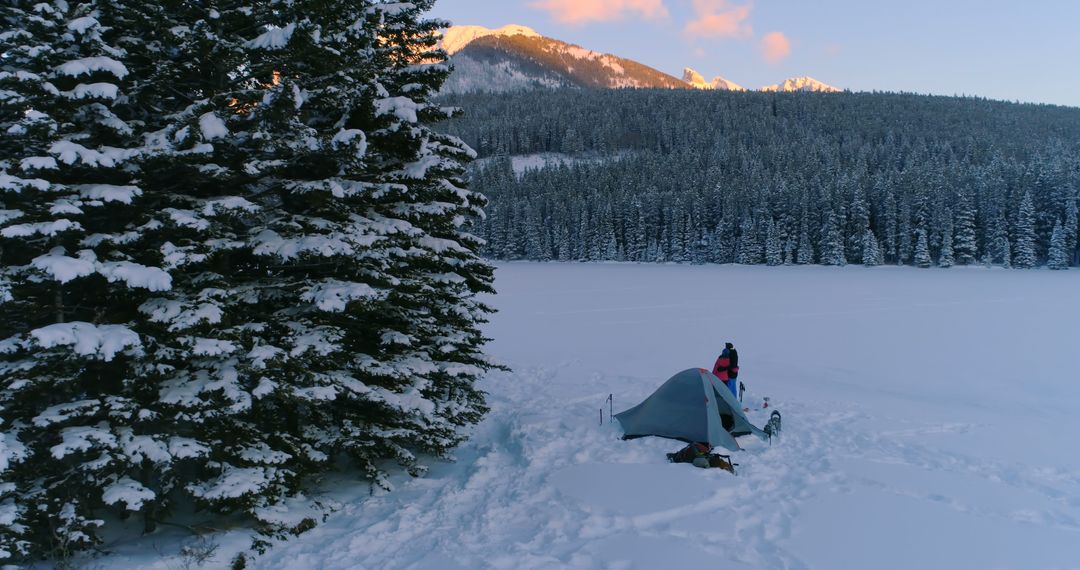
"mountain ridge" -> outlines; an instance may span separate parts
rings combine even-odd
[[[681,79],[631,59],[608,53],[599,52],[543,35],[528,26],[509,24],[495,29],[474,25],[452,26],[442,32],[439,46],[446,51],[455,70],[444,86],[443,93],[462,93],[477,91],[501,92],[533,88],[574,87],[611,89],[620,88],[646,88],[748,91],[745,87],[718,75],[708,82],[694,69],[685,67]],[[779,83],[762,87],[757,91],[810,92],[830,93],[842,90],[808,76],[787,78]]]
[[[759,91],[768,92],[816,92],[831,93],[840,92],[843,90],[830,85],[808,76],[801,76],[799,77],[789,78],[780,83],[762,87]]]

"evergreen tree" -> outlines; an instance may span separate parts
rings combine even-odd
[[[1062,225],[1059,221],[1055,223],[1052,233],[1047,266],[1051,269],[1060,270],[1069,268],[1069,260],[1066,247],[1064,230]]]
[[[584,141],[575,128],[570,127],[564,133],[560,147],[562,152],[570,154],[580,153],[584,151]]]
[[[946,268],[953,266],[955,262],[952,232],[943,233],[943,240],[938,263],[939,267]]]
[[[419,19],[432,3],[302,0],[285,4],[268,1],[217,9],[192,3],[39,4],[33,17],[11,6],[2,9],[3,90],[1,127],[24,138],[4,141],[2,230],[2,257],[5,337],[0,363],[2,417],[9,423],[5,507],[17,524],[0,531],[0,549],[19,554],[43,554],[52,539],[74,549],[93,543],[99,509],[167,514],[169,496],[184,495],[215,511],[246,511],[273,527],[277,505],[300,490],[305,477],[326,471],[346,455],[374,484],[389,488],[385,470],[390,461],[422,474],[418,453],[442,456],[465,437],[461,427],[478,421],[487,409],[474,381],[489,367],[479,326],[488,310],[476,297],[491,290],[492,268],[476,255],[481,242],[469,232],[486,199],[466,187],[464,166],[472,152],[458,139],[429,128],[452,112],[430,101],[447,73],[435,45],[442,22]],[[515,231],[527,226],[528,209],[515,208]],[[126,84],[129,69],[139,69],[139,83]],[[138,35],[155,45],[136,52]],[[550,235],[533,245],[550,248]]]
[[[875,266],[883,264],[882,254],[876,237],[869,228],[865,232],[863,238],[863,248],[861,255],[863,265],[868,266]]]
[[[800,229],[797,252],[796,263],[801,265],[806,264],[812,264],[814,261],[814,250],[809,235],[807,216],[805,210],[800,222]]]
[[[630,261],[645,261],[645,251],[648,241],[646,233],[646,222],[642,204],[639,199],[635,199],[633,205],[632,227],[628,232],[627,256]]]
[[[884,236],[883,240],[884,258],[886,261],[895,262],[899,259],[897,250],[898,246],[898,215],[895,195],[890,188],[887,195],[884,214]]]
[[[740,229],[739,247],[736,262],[743,265],[758,264],[762,262],[763,253],[762,246],[758,240],[755,221],[749,216],[744,219]]]
[[[560,225],[556,237],[554,245],[557,255],[557,259],[564,262],[572,260],[572,250],[570,244],[570,239],[569,228],[565,225]]]
[[[1015,244],[1013,266],[1020,268],[1031,268],[1035,266],[1036,262],[1035,237],[1035,211],[1030,192],[1025,192],[1021,200],[1015,224]]]
[[[958,194],[959,201],[955,221],[955,236],[954,249],[957,262],[962,265],[966,265],[974,263],[977,257],[978,250],[977,243],[975,222],[977,214],[971,192],[968,188],[962,188]]]
[[[161,247],[155,247],[152,205],[132,159],[139,154],[144,120],[126,101],[135,89],[131,49],[139,49],[136,39],[125,37],[131,12],[123,3],[88,2],[73,5],[58,1],[37,3],[9,2],[0,7],[0,178],[0,394],[0,413],[5,441],[0,447],[0,559],[52,556],[55,560],[96,543],[101,510],[125,517],[158,498],[157,493],[129,477],[147,462],[159,460],[154,453],[164,440],[138,435],[148,376],[148,349],[155,344],[154,329],[138,318],[138,308],[152,293],[172,288]]]
[[[938,263],[938,267],[947,268],[955,264],[954,237],[953,239],[954,228],[952,212],[949,208],[945,208],[942,215],[941,230],[941,238],[942,242],[939,252]]]
[[[1012,251],[1010,240],[1006,227],[1006,222],[1003,216],[999,215],[995,218],[990,231],[991,239],[991,243],[987,251],[987,264],[998,263],[1007,268],[1011,267]]]
[[[924,268],[930,267],[931,263],[927,235],[925,230],[920,229],[916,231],[916,242],[913,261],[916,266]]]
[[[665,263],[670,260],[669,255],[670,248],[669,227],[667,224],[663,224],[659,237],[659,239],[656,243],[655,253],[649,260],[661,263]]]
[[[830,213],[826,218],[826,223],[822,230],[821,253],[821,264],[826,265],[842,266],[847,264],[844,253],[844,242],[835,215]]]
[[[1065,252],[1068,264],[1071,265],[1076,255],[1078,232],[1077,198],[1071,194],[1067,199],[1065,207],[1065,221],[1062,227]]]
[[[784,263],[783,251],[781,245],[780,237],[775,223],[770,217],[766,222],[767,232],[765,254],[766,264],[770,266],[778,266]]]
[[[673,225],[671,233],[671,243],[669,253],[669,260],[675,263],[682,263],[688,261],[686,254],[687,249],[684,220],[682,216],[677,215]],[[597,259],[607,259],[601,257]]]
[[[913,250],[913,245],[912,241],[913,231],[911,223],[911,209],[909,201],[906,198],[901,204],[899,212],[898,235],[898,251],[897,262],[902,265],[906,264],[912,260]]]
[[[862,188],[856,187],[854,191],[849,211],[849,231],[846,242],[846,257],[854,263],[859,263],[863,261],[862,256],[864,248],[865,235],[870,226],[870,210]]]

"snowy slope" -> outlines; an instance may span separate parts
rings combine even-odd
[[[950,269],[548,264],[505,264],[497,271],[497,313],[488,327],[492,352],[515,369],[486,378],[492,411],[452,463],[438,463],[424,479],[398,479],[395,493],[371,497],[365,485],[339,484],[326,494],[344,503],[342,509],[319,527],[271,550],[248,567],[271,569],[679,568],[838,569],[984,568],[1017,569],[1076,568],[1080,525],[1080,458],[1073,440],[1080,429],[1080,365],[1075,356],[1076,324],[1080,319],[1080,272]],[[757,409],[765,395],[784,413],[784,432],[772,446],[744,437],[738,475],[666,463],[663,455],[680,444],[654,437],[622,442],[618,426],[607,423],[605,399],[613,393],[616,412],[638,403],[675,371],[710,364],[725,339],[738,345],[751,418],[763,424],[767,411]],[[182,559],[155,554],[174,551],[179,539],[161,535],[115,546],[105,567],[174,568]],[[209,567],[222,567],[248,535],[235,530],[215,538],[221,546]]]
[[[542,37],[539,33],[529,27],[513,24],[509,24],[496,29],[492,29],[481,26],[472,25],[452,26],[443,31],[440,45],[447,53],[452,55],[460,51],[471,42],[482,37],[495,36],[510,36],[519,35],[529,37]]]
[[[441,93],[462,93],[483,92],[500,93],[539,88],[570,87],[574,85],[558,74],[531,66],[512,59],[475,57],[465,54],[458,54],[450,60],[455,70],[448,76],[441,89]]]
[[[495,30],[479,26],[455,26],[444,30],[441,44],[451,55],[450,62],[455,69],[442,89],[446,94],[478,91],[497,92],[540,87],[637,88],[687,88],[686,84],[676,78],[635,61],[542,36],[530,28],[517,25],[508,25]]]

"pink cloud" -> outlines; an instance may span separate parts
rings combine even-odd
[[[725,0],[693,0],[695,18],[687,23],[684,29],[685,33],[692,37],[747,37],[753,35],[752,27],[745,22],[752,8],[752,4],[734,5]]]
[[[770,32],[762,37],[760,44],[763,58],[770,64],[774,64],[778,63],[790,55],[791,50],[788,38],[782,32]]]
[[[530,7],[547,11],[559,22],[570,24],[581,24],[593,21],[609,21],[618,19],[628,14],[634,14],[646,18],[662,18],[668,16],[668,11],[663,0],[538,0],[529,4]]]

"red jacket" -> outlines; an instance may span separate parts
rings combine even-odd
[[[730,358],[722,353],[716,361],[712,372],[722,381],[727,381],[729,377]]]

